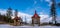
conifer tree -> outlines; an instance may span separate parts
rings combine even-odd
[[[55,6],[56,4],[54,0],[52,0],[51,10],[51,14],[50,14],[52,18],[52,24],[54,22],[55,25],[56,23],[56,10]]]
[[[10,22],[11,20],[12,13],[12,9],[9,7],[6,14],[8,19],[7,22]]]

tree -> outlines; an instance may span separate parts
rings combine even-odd
[[[7,16],[10,18],[12,15],[12,9],[9,7],[7,11]]]
[[[7,15],[7,19],[9,23],[11,20],[12,13],[12,9],[9,7],[6,14]]]
[[[56,4],[54,0],[52,0],[51,10],[51,14],[50,14],[52,18],[52,24],[54,22],[55,25],[56,23],[56,10],[55,6]]]
[[[58,3],[59,8],[60,7],[60,3]]]

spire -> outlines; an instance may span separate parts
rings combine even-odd
[[[40,18],[35,9],[35,14],[31,17],[34,18]]]
[[[35,9],[35,14],[37,14],[36,11]]]

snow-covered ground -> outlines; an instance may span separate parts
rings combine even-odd
[[[6,24],[0,24],[0,28],[60,28],[60,26],[13,26]]]

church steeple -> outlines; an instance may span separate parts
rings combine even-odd
[[[40,17],[37,13],[35,9],[35,12],[33,16],[32,17],[32,25],[37,24],[40,26]]]
[[[33,16],[32,17],[32,18],[36,18],[36,17],[40,18],[40,17],[37,13],[35,9],[35,12]]]
[[[35,14],[37,14],[36,11],[35,9]]]

